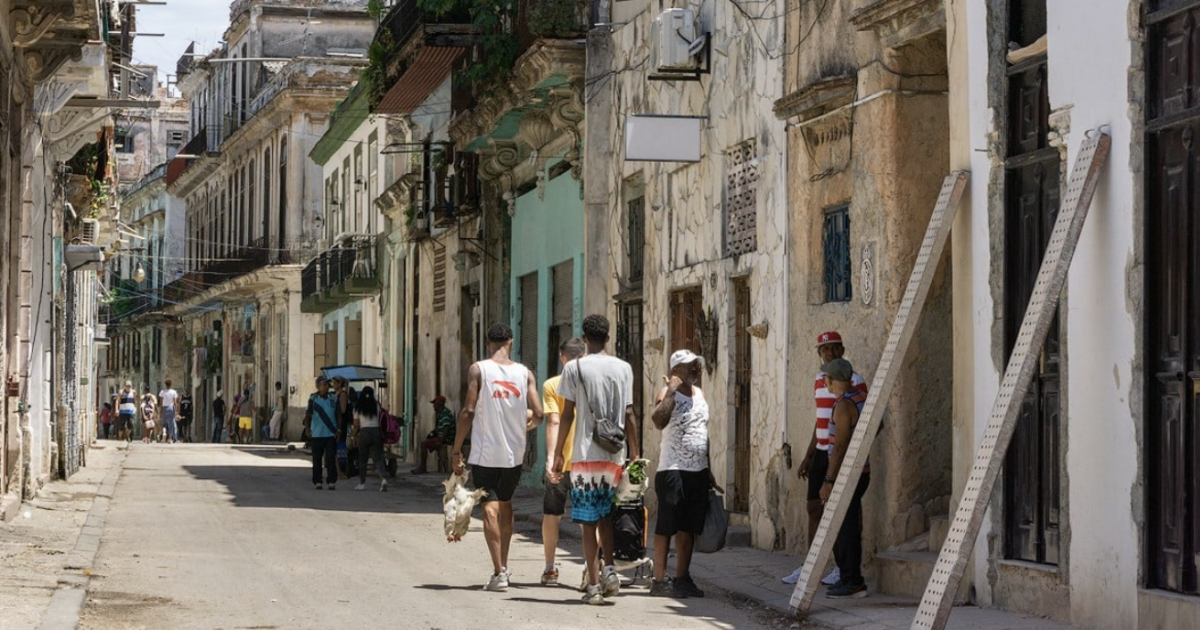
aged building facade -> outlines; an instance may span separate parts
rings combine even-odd
[[[953,231],[955,489],[962,487],[995,396],[1059,205],[1067,196],[1067,180],[1085,137],[1102,131],[1111,135],[1112,143],[1037,370],[973,556],[972,584],[981,601],[1098,628],[1184,628],[1200,623],[1197,583],[1200,509],[1196,471],[1198,330],[1197,218],[1195,180],[1196,71],[1200,58],[1193,35],[1200,2],[1110,0],[1090,5],[1087,21],[1063,3],[1009,0],[980,3],[949,2],[951,165],[972,171],[972,186]]]
[[[0,347],[0,368],[4,369],[5,389],[0,418],[0,517],[11,518],[17,506],[53,477],[71,475],[84,463],[87,445],[95,434],[93,409],[94,357],[92,353],[97,307],[94,286],[99,252],[94,248],[100,231],[98,216],[108,209],[106,194],[113,184],[109,102],[81,100],[115,98],[110,81],[113,60],[132,48],[132,8],[79,0],[52,3],[6,0],[0,8],[0,136],[5,147],[0,153],[0,215],[0,242],[5,253],[0,262],[3,343]],[[87,155],[76,155],[89,146]]]
[[[673,3],[674,8],[690,10],[707,47],[694,58],[695,77],[665,77],[656,63],[654,23],[668,6],[644,1],[601,4],[601,21],[612,24],[591,30],[588,41],[585,181],[587,262],[584,311],[606,313],[614,324],[614,352],[634,365],[636,414],[641,417],[646,456],[656,461],[661,433],[647,422],[671,352],[686,347],[705,357],[708,367],[701,382],[712,409],[710,461],[718,482],[727,489],[726,507],[734,514],[734,522],[749,527],[755,546],[782,549],[795,544],[802,504],[788,504],[787,491],[794,483],[782,450],[788,436],[789,351],[787,241],[790,220],[784,167],[787,144],[783,125],[771,112],[772,103],[783,95],[783,19],[770,10],[763,19],[750,21],[729,3]],[[697,161],[650,162],[627,154],[625,141],[633,115],[698,116],[699,154]]]
[[[199,413],[211,422],[207,404],[223,389],[227,401],[250,390],[257,422],[265,419],[275,381],[283,383],[297,406],[312,385],[312,344],[318,325],[317,317],[301,313],[301,270],[315,252],[323,231],[316,219],[322,215],[321,169],[306,158],[324,131],[331,113],[357,79],[375,26],[365,12],[365,2],[279,2],[252,0],[233,3],[224,46],[200,58],[187,55],[180,61],[179,87],[190,104],[191,139],[167,168],[167,189],[187,204],[188,267],[185,276],[166,288],[167,314],[183,318],[185,347],[191,348],[189,384],[199,402]],[[289,422],[284,429],[292,437],[299,437],[300,422]]]

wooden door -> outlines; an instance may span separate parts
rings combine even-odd
[[[749,284],[743,279],[735,283],[735,308],[734,327],[732,339],[734,346],[733,369],[733,394],[731,402],[734,406],[735,434],[733,502],[731,509],[737,512],[748,512],[750,495],[751,446],[751,339],[747,328],[751,325]]]
[[[1160,0],[1150,3],[1147,19],[1147,119],[1146,335],[1147,418],[1145,448],[1148,587],[1197,594],[1197,553],[1200,547],[1200,464],[1200,325],[1200,159],[1196,147],[1200,126],[1200,41],[1200,0]]]
[[[1049,115],[1046,58],[1013,69],[1010,75],[1008,109],[1009,157],[1006,162],[1004,285],[1005,357],[1011,355],[1058,214],[1060,182],[1060,159],[1058,150],[1048,145]],[[1039,368],[1022,406],[1006,458],[1004,485],[1005,557],[1053,565],[1059,564],[1061,486],[1060,399],[1060,362],[1059,323],[1056,315],[1043,347]]]

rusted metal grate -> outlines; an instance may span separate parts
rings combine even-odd
[[[756,251],[757,247],[757,185],[759,178],[756,140],[752,139],[735,145],[726,152],[725,211],[726,226],[725,230],[726,250],[728,256],[735,256]]]
[[[639,196],[626,202],[626,212],[627,256],[628,281],[632,283],[640,283],[644,277],[645,245],[645,196]]]
[[[852,290],[850,248],[850,230],[849,205],[843,205],[825,211],[823,226],[823,246],[825,302],[846,302],[852,299]]]

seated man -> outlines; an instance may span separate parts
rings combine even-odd
[[[453,445],[456,436],[457,420],[453,412],[446,407],[446,397],[438,395],[430,401],[434,407],[436,418],[435,429],[428,434],[421,444],[421,464],[411,472],[415,474],[423,474],[427,472],[427,458],[429,453],[437,450],[444,445],[448,446]],[[441,457],[439,452],[439,463]]]

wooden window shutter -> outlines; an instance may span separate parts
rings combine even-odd
[[[339,349],[339,334],[337,330],[328,330],[325,334],[325,343],[326,365],[330,365],[338,363]]]
[[[538,337],[538,275],[536,272],[520,277],[520,309],[519,338],[520,361],[536,374],[538,363],[537,351]]]
[[[328,364],[326,350],[326,337],[324,333],[314,333],[313,339],[314,374],[319,375],[321,368]]]
[[[347,320],[345,324],[346,337],[345,342],[345,359],[344,363],[348,365],[362,364],[362,320]]]

